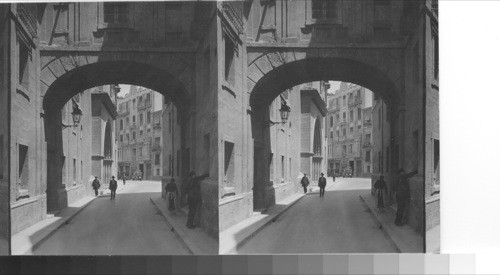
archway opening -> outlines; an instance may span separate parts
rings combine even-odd
[[[180,145],[177,151],[182,151],[184,132],[189,119],[186,114],[189,104],[189,94],[179,80],[166,72],[148,65],[131,62],[104,62],[79,67],[67,72],[55,80],[48,88],[43,101],[45,136],[47,146],[47,212],[58,211],[86,195],[93,195],[92,180],[97,176],[101,184],[100,190],[105,191],[112,176],[118,179],[135,179],[162,180],[164,169],[163,144],[170,144],[166,139],[173,139],[174,134]],[[174,158],[180,162],[181,155],[170,152],[168,171],[173,178]],[[130,106],[126,106],[124,98],[129,95],[121,96],[120,92],[123,87],[129,87]],[[79,123],[74,122],[72,114],[76,108],[82,113]],[[170,119],[169,132],[164,131],[163,123],[164,119]],[[161,192],[161,182],[157,191]]]
[[[254,211],[265,209],[293,194],[301,191],[300,182],[302,176],[306,173],[312,185],[316,184],[321,173],[330,176],[376,178],[384,173],[390,186],[391,177],[397,170],[401,156],[400,147],[400,139],[397,112],[401,100],[394,81],[377,69],[357,61],[334,58],[311,58],[285,64],[273,69],[259,79],[253,88],[250,97],[252,128],[252,134],[254,141],[254,177],[253,181]],[[283,102],[292,108],[287,123],[276,123],[278,111]]]

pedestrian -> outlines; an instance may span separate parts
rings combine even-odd
[[[335,170],[333,170],[332,174],[333,182],[335,182]]]
[[[112,178],[109,183],[109,188],[111,192],[111,194],[110,199],[113,200],[115,199],[117,186],[117,181],[116,181],[114,176],[110,177]]]
[[[92,183],[92,188],[93,188],[95,192],[95,196],[98,196],[98,190],[100,187],[100,181],[99,181],[97,176],[95,176],[95,178]]]
[[[307,192],[307,186],[309,185],[309,181],[306,174],[304,172],[304,175],[301,180],[301,184],[303,188],[304,192],[305,195]]]
[[[394,223],[398,226],[403,226],[403,216],[406,211],[408,203],[410,199],[410,195],[409,178],[418,173],[418,171],[414,171],[409,173],[404,173],[404,169],[399,169],[398,182],[396,193],[397,209],[396,218]]]
[[[188,200],[187,198],[189,209],[188,214],[188,218],[186,226],[191,229],[195,227],[194,223],[194,219],[202,198],[201,193],[200,179],[201,180],[209,176],[208,174],[197,177],[194,171],[190,172],[190,176],[188,190]]]
[[[172,178],[170,182],[166,185],[165,190],[167,195],[168,201],[168,209],[170,214],[176,215],[175,210],[175,200],[178,196],[178,189],[174,178]]]
[[[320,189],[320,197],[324,197],[325,190],[326,184],[326,178],[325,178],[323,173],[319,174],[321,175],[318,181],[318,185]]]
[[[375,182],[374,187],[377,194],[377,200],[378,198],[377,204],[377,208],[378,212],[385,212],[385,209],[383,192],[384,190],[387,195],[387,188],[385,180],[384,182],[384,177],[382,174],[379,179]]]
[[[126,180],[125,175],[122,176],[123,184],[124,186],[126,184]]]

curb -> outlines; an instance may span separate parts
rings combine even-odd
[[[152,198],[150,198],[150,201],[154,206],[157,211],[161,213],[161,215],[169,226],[174,229],[173,231],[174,233],[183,245],[189,252],[190,254],[195,255],[195,251],[194,253],[192,246],[191,248],[186,241],[185,242],[184,236],[182,236],[176,228],[177,227],[172,224],[164,214],[160,207],[156,204]]]
[[[376,222],[376,224],[381,230],[383,234],[390,242],[392,246],[396,249],[397,253],[402,253],[400,248],[385,228],[380,220],[374,214],[362,195],[359,195],[359,197],[368,211],[372,217]]]
[[[46,240],[51,236],[64,225],[65,225],[70,222],[73,218],[94,201],[97,197],[93,197],[90,201],[86,203],[82,206],[74,213],[72,215],[65,219],[63,218],[60,223],[59,225],[58,225],[44,236],[34,243],[30,247],[23,251],[17,254],[11,254],[14,255],[32,255],[33,251],[34,250],[38,247]],[[27,253],[31,253],[32,254],[27,254]]]

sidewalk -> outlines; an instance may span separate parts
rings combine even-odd
[[[160,211],[167,222],[172,228],[172,229],[190,252],[195,255],[218,255],[218,245],[217,240],[204,231],[203,229],[199,228],[190,229],[186,227],[187,217],[185,211],[177,209],[176,211],[176,215],[170,215],[167,210],[168,208],[167,201],[160,196],[150,199],[156,208]]]
[[[80,200],[59,211],[54,215],[27,228],[19,232],[12,236],[12,255],[31,255],[36,246],[49,237],[59,228],[70,221],[73,217],[81,211],[93,201],[97,197],[87,196]]]
[[[319,187],[316,185],[309,185],[307,194],[300,193],[296,193],[270,207],[262,213],[256,214],[225,230],[219,234],[219,254],[237,254],[237,249],[254,236],[267,225],[278,218],[282,214],[306,195],[311,194],[319,194]],[[327,185],[326,190],[332,189],[335,184],[331,178],[327,178]]]
[[[48,214],[46,219],[35,224],[19,232],[12,236],[12,255],[31,255],[34,249],[43,241],[49,237],[59,229],[63,225],[70,222],[69,221],[93,201],[97,197],[93,196],[86,196],[80,200],[57,212],[52,214]],[[102,189],[101,187],[99,197],[109,197],[111,192],[109,189]],[[117,193],[125,187],[122,183],[118,183]]]
[[[365,194],[359,196],[362,200],[376,220],[379,226],[384,232],[384,233],[401,253],[423,253],[423,246],[424,238],[413,230],[410,226],[406,225],[399,227],[394,224],[396,214],[395,210],[390,207],[386,207],[386,212],[380,213],[377,212],[377,204],[376,197],[371,195],[371,194],[369,189]]]

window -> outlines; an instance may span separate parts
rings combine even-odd
[[[22,190],[28,190],[29,176],[29,163],[28,150],[28,146],[23,145],[19,143],[18,150],[18,181],[19,189]],[[29,195],[26,193],[20,193],[20,197],[27,196]]]
[[[75,182],[77,177],[77,173],[76,160],[77,159],[73,158],[73,181]]]
[[[342,154],[344,154],[345,156],[346,152],[346,145],[343,145],[342,148]]]
[[[353,110],[350,110],[350,122],[353,122],[354,118]]]
[[[355,128],[351,127],[350,128],[349,133],[352,134],[353,134],[354,131],[352,130]]]
[[[147,113],[147,123],[150,124],[151,122],[151,114],[149,110]]]
[[[365,137],[365,141],[367,142],[371,142],[371,134],[366,134]]]
[[[126,126],[128,127],[130,125],[129,121],[130,123],[129,118],[128,116],[126,119]]]
[[[132,137],[134,141],[136,138],[136,132],[134,132],[136,131],[132,132]]]
[[[336,114],[336,121],[339,122],[339,114]]]
[[[123,119],[121,119],[120,122],[120,130],[123,130]]]
[[[330,138],[333,139],[333,131],[331,131],[330,134]]]
[[[139,153],[139,157],[140,157],[144,154],[142,154],[143,152],[143,148],[141,147],[138,148]]]
[[[132,106],[133,104],[133,109],[137,108],[135,106],[135,101],[137,100],[133,99],[132,103],[133,102]],[[135,120],[134,121],[135,123]]]
[[[338,130],[335,132],[337,133],[337,137],[340,137],[340,131]]]
[[[123,142],[123,135],[120,135],[120,142]]]
[[[160,154],[156,154],[155,157],[155,165],[160,165]]]
[[[141,112],[139,119],[139,125],[143,125],[144,120],[143,119],[143,115]]]
[[[432,38],[431,36],[432,41],[432,45],[433,49],[432,48],[433,58],[433,68],[434,78],[437,79],[439,78],[439,45],[438,32],[437,27],[433,25],[432,28]],[[436,10],[437,12],[437,8],[436,7]],[[436,5],[437,6],[437,2]]]
[[[143,130],[140,130],[139,134],[140,132],[140,138],[144,137],[143,136]]]
[[[156,175],[159,176],[160,174],[160,169],[157,168],[156,171]]]
[[[235,69],[234,60],[236,48],[235,44],[228,35],[224,35],[225,45],[225,49],[224,47],[225,53],[225,80],[229,83],[233,85],[235,84],[235,75],[234,77]]]
[[[343,121],[347,120],[346,119],[346,114],[347,113],[343,112]]]
[[[349,147],[349,153],[353,153],[353,144],[350,144]]]
[[[155,137],[155,140],[154,145],[156,146],[160,146],[160,137]]]
[[[226,184],[232,185],[234,182],[234,166],[235,168],[234,161],[234,143],[226,141],[224,143],[224,175],[226,182]]]
[[[127,141],[129,141],[130,140],[129,135],[127,132],[126,137]]]
[[[30,75],[29,76],[30,71],[29,68],[31,58],[31,54],[29,46],[24,42],[18,39],[19,49],[18,79],[19,83],[23,88],[28,89],[29,89],[29,81]]]
[[[104,2],[104,22],[110,24],[124,24],[128,22],[128,3],[112,2]]]
[[[334,116],[330,117],[330,127],[333,127],[333,117]]]
[[[135,116],[133,116],[132,119],[133,124],[135,127],[135,123],[136,121]]]
[[[346,128],[341,129],[343,130],[343,136],[346,136]]]
[[[366,170],[367,173],[371,173],[370,170],[371,170],[371,166],[369,165],[367,165]]]
[[[365,154],[365,162],[371,162],[371,151],[366,151]]]
[[[281,156],[281,179],[284,179],[285,177],[285,157],[283,156]]]
[[[358,120],[361,120],[362,118],[361,108],[356,109],[358,110]]]
[[[375,32],[387,32],[391,30],[391,0],[374,0],[374,16],[373,21],[374,19],[373,27]]]
[[[346,106],[346,97],[344,94],[343,99],[343,105]],[[345,116],[344,117],[345,119]]]
[[[313,0],[312,3],[312,18],[318,20],[328,20],[335,19],[337,15],[337,1],[335,0]]]

